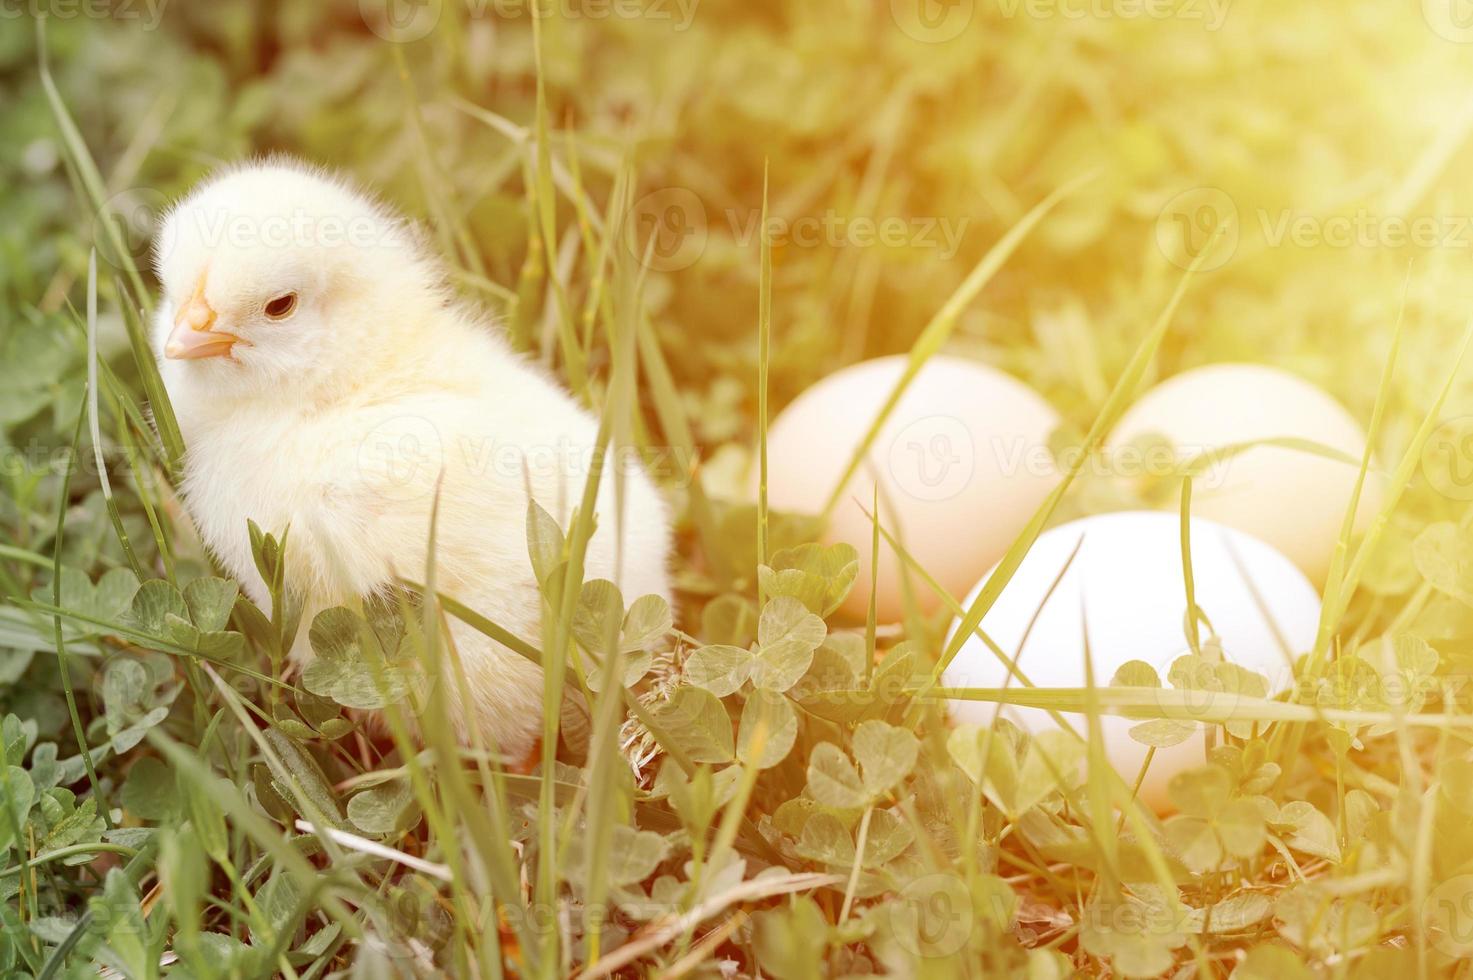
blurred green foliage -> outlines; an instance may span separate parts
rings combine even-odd
[[[1285,212],[1323,221],[1337,215],[1466,217],[1473,201],[1456,179],[1470,161],[1457,135],[1467,130],[1465,46],[1442,38],[1414,10],[1362,4],[1329,18],[1307,8],[1239,0],[1214,25],[1209,5],[1187,5],[1181,17],[1063,16],[1069,5],[960,4],[971,16],[960,35],[934,44],[904,31],[906,3],[669,3],[626,17],[627,6],[564,2],[540,24],[550,119],[577,134],[583,177],[599,200],[618,154],[634,161],[641,194],[682,187],[699,199],[705,246],[695,264],[666,273],[651,289],[661,330],[670,343],[678,377],[696,389],[732,376],[749,392],[755,372],[756,221],[763,165],[771,165],[774,218],[788,226],[804,217],[840,227],[811,246],[778,237],[774,261],[778,339],[772,371],[777,405],[836,364],[903,348],[981,254],[1035,201],[1070,178],[1095,169],[1100,176],[1030,240],[963,325],[961,344],[1027,377],[1077,420],[1089,420],[1103,389],[1181,273],[1157,242],[1162,207],[1189,188],[1220,188],[1238,212],[1237,252],[1190,295],[1162,360],[1163,372],[1210,359],[1271,359],[1321,382],[1364,411],[1409,260],[1415,262],[1407,312],[1430,342],[1408,352],[1430,364],[1473,293],[1456,273],[1473,248],[1473,231],[1448,227],[1439,248],[1267,244]],[[173,197],[216,164],[281,149],[351,172],[412,212],[432,217],[427,180],[462,213],[491,279],[511,284],[527,251],[521,160],[506,138],[456,106],[461,99],[524,127],[532,122],[536,89],[529,5],[506,0],[429,3],[439,16],[429,37],[400,45],[408,80],[380,35],[383,0],[305,4],[165,0],[156,30],[142,2],[115,3],[112,18],[51,18],[50,39],[62,89],[113,187]],[[51,122],[37,83],[30,20],[10,18],[0,41],[3,282],[6,320],[36,305],[52,310],[83,259],[88,219],[68,193]],[[901,244],[855,245],[845,237],[860,219],[911,221]],[[950,255],[942,223],[960,239]]]

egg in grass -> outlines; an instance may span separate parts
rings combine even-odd
[[[901,558],[881,540],[877,583],[871,580],[872,504],[877,487],[880,522],[925,571],[956,596],[1002,555],[1060,478],[1047,442],[1060,420],[1053,408],[1026,384],[985,364],[939,354],[923,364],[879,430],[861,466],[843,487],[823,532],[824,543],[848,542],[859,550],[859,578],[841,608],[853,618],[865,617],[873,586],[878,618],[885,623],[900,620],[905,608]],[[772,509],[819,515],[907,366],[908,357],[892,355],[852,365],[824,378],[793,401],[774,420],[768,432],[768,504]],[[916,577],[914,598],[921,611],[935,610],[939,599]]]
[[[1366,434],[1354,417],[1330,395],[1306,381],[1280,369],[1263,365],[1235,363],[1205,366],[1171,377],[1146,393],[1120,418],[1107,441],[1106,458],[1128,461],[1131,445],[1160,436],[1173,445],[1177,464],[1199,459],[1205,464],[1193,481],[1192,512],[1261,538],[1292,559],[1318,587],[1325,584],[1333,551],[1353,496],[1367,442]],[[1353,527],[1363,529],[1380,506],[1381,476],[1372,470],[1361,489]],[[1174,507],[1177,495],[1169,492],[1162,499]]]
[[[1105,687],[1115,678],[1132,686],[1192,687],[1221,685],[1251,697],[1271,697],[1292,685],[1292,660],[1313,646],[1321,604],[1315,588],[1291,561],[1268,544],[1242,532],[1200,517],[1190,520],[1189,544],[1193,601],[1201,613],[1191,637],[1180,516],[1161,512],[1130,511],[1082,518],[1041,534],[978,628],[1016,667],[1024,682],[978,634],[968,638],[942,676],[945,688],[1086,688],[1086,633],[1095,686]],[[1100,716],[1106,754],[1127,785],[1135,785],[1150,749],[1132,731],[1157,742],[1178,741],[1157,746],[1138,791],[1142,801],[1159,811],[1169,808],[1167,786],[1174,775],[1205,762],[1206,725],[1188,720],[1166,725],[1114,715]],[[951,700],[950,715],[959,722],[987,725],[998,715],[1035,734],[1061,727],[1046,709],[981,701]],[[1060,718],[1083,738],[1088,734],[1088,717],[1082,712],[1060,712]],[[987,574],[962,604],[969,607],[991,574]],[[1251,729],[1250,723],[1232,726],[1240,732]]]

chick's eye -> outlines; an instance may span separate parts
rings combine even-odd
[[[294,291],[271,299],[264,305],[264,311],[267,317],[274,320],[281,320],[287,318],[295,311],[297,304],[297,295]]]

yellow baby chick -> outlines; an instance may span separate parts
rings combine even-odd
[[[153,333],[162,373],[187,446],[182,489],[185,505],[207,546],[263,608],[270,598],[252,559],[247,520],[278,534],[290,527],[286,582],[304,600],[304,625],[323,608],[385,590],[397,576],[423,582],[431,514],[438,494],[435,570],[438,587],[533,644],[540,640],[542,603],[526,547],[527,491],[566,528],[589,470],[598,424],[552,378],[506,346],[486,318],[447,288],[444,268],[407,222],[336,177],[294,162],[274,160],[232,168],[203,184],[171,210],[155,248],[155,268],[164,292]],[[586,551],[586,577],[613,580],[629,600],[649,593],[669,598],[670,522],[666,505],[642,467],[605,469],[598,499],[598,527]],[[542,715],[541,670],[528,660],[455,621],[450,631],[466,672],[473,704],[462,704],[456,683],[445,687],[463,741],[471,724],[511,759],[533,752]],[[291,654],[298,663],[313,656],[303,628]]]

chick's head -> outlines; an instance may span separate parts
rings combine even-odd
[[[276,160],[232,169],[203,184],[170,211],[154,249],[155,270],[164,290],[153,337],[172,392],[197,392],[215,398],[341,383],[372,362],[376,353],[395,346],[399,335],[441,301],[438,272],[407,223],[345,183],[295,162]]]

